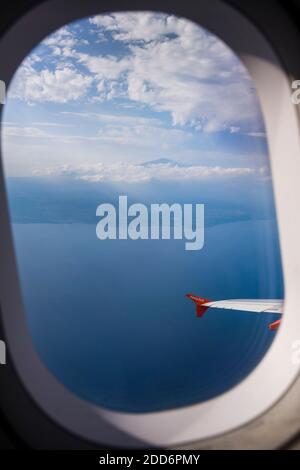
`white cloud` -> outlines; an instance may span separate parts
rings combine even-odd
[[[119,59],[115,57],[98,57],[81,54],[80,60],[97,78],[101,84],[101,95],[106,95],[106,100],[118,96],[118,89],[113,96],[109,96],[108,88],[112,80],[120,80],[123,86],[119,96],[125,96],[133,101],[145,103],[156,111],[165,111],[171,114],[174,124],[189,124],[204,132],[216,132],[224,130],[231,132],[242,126],[247,127],[251,123],[259,124],[260,116],[258,105],[251,81],[245,70],[231,51],[218,39],[189,21],[171,16],[159,15],[152,13],[119,13],[112,15],[106,15],[93,18],[89,21],[103,30],[112,32],[114,39],[128,43],[131,54]],[[142,45],[134,41],[143,41]],[[124,82],[126,91],[124,94]]]
[[[141,164],[130,164],[119,162],[118,163],[108,164],[100,163],[92,165],[65,165],[45,169],[36,173],[37,175],[52,176],[70,176],[79,179],[92,182],[113,182],[142,183],[147,182],[153,179],[164,181],[201,181],[209,179],[222,178],[229,178],[255,175],[259,174],[259,170],[251,168],[226,168],[218,166],[211,167],[205,166],[180,166],[175,163],[154,163],[145,165]]]
[[[137,106],[147,106],[154,111],[167,113],[171,116],[173,125],[190,126],[200,132],[209,133],[224,131],[231,133],[240,132],[256,138],[261,132],[261,115],[252,82],[242,65],[229,48],[218,39],[190,21],[170,15],[146,12],[134,13],[129,12],[97,16],[89,20],[89,25],[96,30],[95,39],[98,35],[109,34],[121,46],[122,56],[115,47],[110,54],[101,53],[101,44],[98,53],[84,52],[78,47],[87,43],[82,34],[68,27],[62,28],[44,41],[43,45],[51,48],[56,70],[36,67],[37,61],[42,61],[35,53],[21,67],[12,90],[12,96],[31,102],[51,102],[66,103],[87,96],[88,102],[117,100],[124,98]]]
[[[146,12],[141,15],[134,13],[118,13],[111,15],[100,15],[90,19],[90,23],[113,33],[114,40],[129,41],[140,40],[145,41],[149,41],[157,39],[161,36],[165,35],[169,32],[174,32],[170,27],[170,21],[166,21],[165,16],[155,14],[148,12]]]
[[[32,122],[33,126],[51,127],[66,128],[64,127],[70,128],[68,127],[73,127],[72,124],[68,124],[56,122],[52,122],[40,121],[38,122]]]
[[[148,125],[137,125],[133,126],[110,126],[99,130],[98,134],[99,138],[103,141],[111,142],[119,144],[148,146],[149,145],[156,145],[157,141],[161,142],[161,149],[180,144],[186,142],[190,137],[189,133],[176,129],[170,129],[150,126]]]
[[[89,44],[88,40],[81,37],[73,31],[67,26],[64,26],[46,38],[41,44],[49,47],[52,51],[53,55],[59,55],[64,53],[64,51],[71,51],[75,46],[82,45],[87,45]]]
[[[78,41],[77,40],[74,35],[67,27],[63,27],[58,30],[53,34],[52,34],[46,38],[43,42],[43,44],[47,46],[60,47],[72,47],[76,45]]]
[[[52,129],[74,128],[73,124],[64,124],[49,122],[33,122],[31,127],[8,125],[2,127],[3,136],[7,138],[19,137],[28,138],[42,138],[66,144],[73,145],[80,141],[95,145],[100,144],[110,144],[113,146],[131,146],[136,151],[138,147],[141,151],[151,147],[156,148],[158,141],[160,150],[179,148],[183,144],[191,138],[191,134],[180,129],[161,127],[159,120],[148,118],[91,113],[85,113],[67,112],[63,114],[82,117],[95,120],[102,122],[102,126],[96,133],[88,134],[73,133],[67,134],[63,133],[52,133]],[[48,131],[43,130],[48,127]]]
[[[108,124],[121,124],[134,126],[139,125],[159,126],[163,124],[159,119],[155,118],[148,118],[129,115],[112,114],[108,114],[91,112],[81,112],[63,111],[62,114],[72,116],[80,117],[84,119],[90,119],[94,121],[96,120]]]
[[[42,130],[38,128],[34,127],[20,127],[10,126],[8,127],[3,127],[1,131],[4,137],[15,137],[36,138],[41,138],[48,137],[48,134]]]
[[[160,141],[160,148],[163,149],[180,145],[191,139],[191,134],[184,130],[166,127],[162,127],[162,122],[158,119],[133,116],[129,115],[117,115],[98,113],[86,112],[63,112],[62,114],[80,118],[93,120],[93,122],[100,121],[103,125],[91,139],[114,144],[142,146],[156,146]],[[78,136],[74,138],[82,138]]]
[[[86,93],[92,82],[92,77],[83,74],[69,67],[66,67],[52,71],[45,69],[38,71],[34,69],[31,61],[26,61],[18,72],[10,95],[15,98],[22,99],[29,102],[51,102],[64,103],[82,98]]]
[[[251,137],[262,138],[266,138],[266,133],[264,132],[249,132],[245,134]]]
[[[132,62],[129,56],[126,56],[119,59],[113,56],[109,56],[105,57],[100,55],[94,56],[90,55],[86,53],[78,53],[76,57],[79,63],[83,63],[87,68],[90,72],[96,75],[100,83],[100,87],[103,86],[102,79],[109,80],[114,80],[119,79],[122,72],[128,71],[131,67]]]
[[[124,13],[117,13],[109,15],[100,15],[90,19],[90,23],[99,27],[107,31],[111,31],[115,40],[128,42],[135,41],[141,41],[146,42],[167,39],[170,34],[180,35],[195,34],[199,36],[199,28],[193,23],[182,18],[178,18],[173,15],[164,15],[159,13],[145,12],[142,13],[130,12]]]

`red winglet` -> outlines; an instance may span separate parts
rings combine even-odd
[[[198,317],[202,317],[206,311],[209,307],[210,306],[204,306],[205,302],[206,303],[211,301],[209,299],[201,298],[192,294],[186,294],[186,297],[190,299],[195,303],[196,307],[196,316]]]
[[[278,328],[281,322],[281,319],[278,320],[268,325],[268,327],[270,330],[274,330]]]

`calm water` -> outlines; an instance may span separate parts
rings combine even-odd
[[[272,342],[275,333],[268,330],[267,325],[278,317],[272,314],[260,315],[253,313],[224,310],[209,310],[204,318],[196,318],[194,304],[184,297],[187,291],[213,299],[240,298],[283,298],[281,271],[275,225],[273,221],[246,221],[206,228],[204,249],[197,252],[186,252],[182,241],[100,241],[96,237],[94,224],[15,224],[14,231],[22,287],[28,323],[36,350],[53,374],[74,393],[85,399],[108,408],[136,412],[151,411],[191,404],[210,398],[228,389],[243,379],[261,359]]]

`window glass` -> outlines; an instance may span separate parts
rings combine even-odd
[[[281,316],[270,312],[258,313],[261,307],[209,308],[201,303],[222,300],[270,300],[278,306],[283,303],[283,284],[266,133],[260,107],[253,82],[239,59],[220,39],[187,19],[154,12],[126,12],[101,15],[66,25],[43,40],[20,65],[8,90],[2,125],[2,147],[10,212],[25,314],[36,351],[53,374],[70,390],[86,400],[111,409],[132,412],[149,412],[194,404],[221,394],[241,381],[254,369],[268,349],[277,331],[268,327]],[[190,293],[198,297],[195,301],[185,295]]]

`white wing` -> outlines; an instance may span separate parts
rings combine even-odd
[[[203,303],[202,306],[205,307],[215,308],[228,309],[253,312],[260,313],[272,313],[283,314],[283,300],[273,299],[258,299],[254,300],[250,299],[234,299],[232,300],[225,300],[210,302]]]

